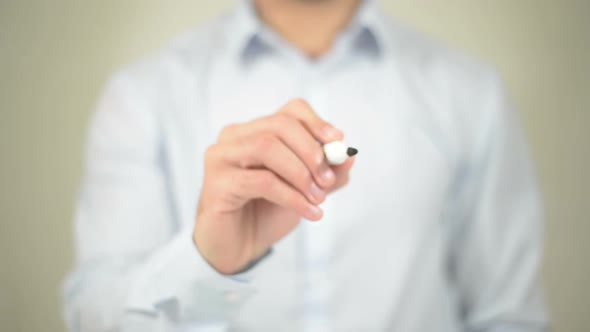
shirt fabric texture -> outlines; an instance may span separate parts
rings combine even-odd
[[[156,53],[117,72],[108,84],[92,118],[87,149],[87,165],[76,216],[77,265],[66,281],[64,292],[66,321],[72,331],[540,331],[548,325],[539,286],[542,228],[540,199],[526,145],[497,75],[490,68],[441,45],[384,16],[373,1],[364,1],[349,26],[339,35],[329,53],[314,61],[308,58],[259,21],[250,2],[243,1],[229,14],[193,30]],[[360,150],[348,186],[330,195],[322,207],[325,217],[319,222],[302,221],[297,229],[275,244],[271,253],[242,274],[221,276],[204,260],[191,241],[203,173],[203,155],[224,126],[272,114],[292,98],[304,98],[318,114],[344,132],[346,141]]]

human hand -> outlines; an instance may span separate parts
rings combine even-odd
[[[347,184],[354,157],[341,165],[329,167],[326,162],[321,144],[343,139],[343,134],[319,117],[305,101],[297,99],[290,102],[276,113],[247,123],[229,126],[223,129],[216,143],[207,150],[205,157],[205,172],[193,239],[200,252],[211,265],[221,273],[230,274],[237,272],[266,251],[271,246],[295,228],[301,217],[314,221],[321,220],[323,211],[317,206],[324,201],[327,194]]]

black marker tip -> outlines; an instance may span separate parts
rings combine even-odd
[[[351,157],[357,154],[358,152],[358,150],[354,148],[350,147],[347,150],[347,154],[350,158]]]

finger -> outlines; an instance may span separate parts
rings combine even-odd
[[[319,204],[325,199],[326,193],[315,182],[311,173],[304,163],[278,138],[270,134],[264,134],[247,138],[238,143],[224,144],[220,144],[221,157],[225,162],[241,168],[250,168],[263,167],[273,172],[301,193],[306,196],[311,203]]]
[[[286,183],[271,171],[256,169],[242,169],[234,168],[226,178],[232,183],[225,183],[234,194],[238,196],[245,201],[261,198],[288,209],[291,209],[303,217],[307,219],[316,221],[322,218],[323,211],[318,207],[308,202],[306,198],[299,192]]]
[[[246,124],[240,125],[235,125],[225,128],[220,138],[220,142],[234,142],[243,141],[245,137],[252,136],[262,133],[272,133],[281,139],[295,154],[306,166],[313,176],[317,184],[324,188],[331,186],[335,182],[335,177],[333,172],[326,162],[323,150],[321,146],[314,137],[300,121],[286,114],[278,113],[263,118],[257,119]]]
[[[309,104],[304,99],[294,99],[281,108],[280,113],[284,113],[302,122],[317,140],[323,143],[328,143],[333,141],[342,140],[343,136],[342,132],[337,129],[333,126],[319,117]]]
[[[335,166],[331,166],[336,176],[336,180],[333,186],[329,188],[328,192],[333,192],[343,187],[348,184],[350,177],[350,171],[354,164],[356,158],[350,157],[345,163]]]
[[[243,126],[244,128],[245,124],[229,124],[222,128],[221,132],[219,133],[217,143],[223,143],[232,142],[237,140],[242,137],[247,135],[250,133],[244,133]]]

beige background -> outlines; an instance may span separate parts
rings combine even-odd
[[[60,331],[64,329],[60,314],[59,285],[72,260],[71,229],[72,208],[80,176],[82,144],[89,112],[105,80],[114,69],[154,49],[179,32],[230,7],[231,1],[176,0],[172,1],[122,0],[85,1],[1,0],[0,5],[0,142],[1,149],[0,230],[0,331]],[[590,211],[588,169],[590,165],[590,82],[590,1],[586,0],[414,1],[387,1],[383,5],[388,12],[416,27],[493,64],[500,70],[520,110],[538,170],[546,202],[546,256],[543,274],[556,331],[588,331],[590,324]]]

